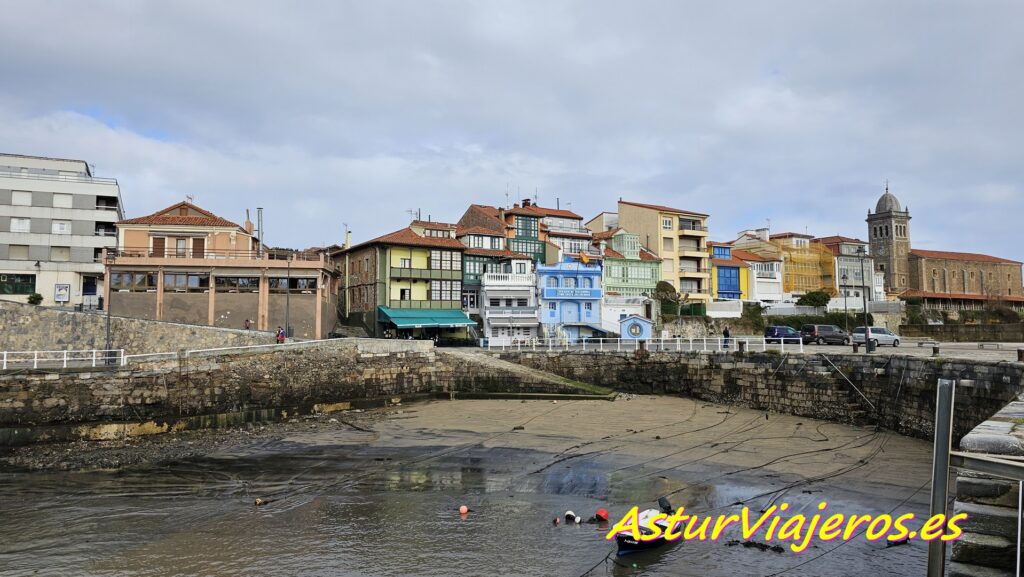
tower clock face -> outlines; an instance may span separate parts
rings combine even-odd
[[[879,256],[883,257],[888,255],[889,251],[888,247],[884,246],[879,246],[875,249],[878,255]]]

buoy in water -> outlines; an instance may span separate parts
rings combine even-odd
[[[267,502],[260,498],[256,498],[254,502],[254,505],[257,506],[261,506],[265,504]]]
[[[460,515],[464,515],[468,514],[469,510],[469,509],[466,505],[462,505],[459,507],[459,511]]]
[[[569,522],[573,522],[576,517],[576,515],[570,510],[565,512],[564,516],[566,521]]]
[[[596,512],[595,516],[596,516],[598,520],[607,521],[609,517],[608,511],[604,508],[599,508]]]
[[[582,518],[580,517],[575,517],[575,523],[578,525],[582,523]]]
[[[556,527],[557,526],[560,524],[560,518],[556,516],[553,521],[553,523]]]

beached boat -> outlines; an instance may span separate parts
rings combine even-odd
[[[649,540],[636,540],[630,532],[621,532],[616,535],[617,551],[617,556],[659,548],[668,542],[664,537],[665,530],[668,529],[668,520],[660,519],[654,523],[662,529],[661,534],[656,538]],[[649,509],[639,512],[638,518],[641,535],[650,535],[655,532],[648,528],[653,517],[662,513],[671,515],[673,510],[668,500],[663,496],[659,501],[660,511],[656,509]]]

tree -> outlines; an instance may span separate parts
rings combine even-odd
[[[659,281],[656,286],[653,297],[661,302],[678,302],[679,296],[674,287],[668,281]]]
[[[831,296],[827,292],[820,290],[809,292],[799,298],[796,304],[800,306],[823,307],[827,306],[831,299]]]
[[[43,296],[38,293],[33,293],[28,296],[27,301],[29,304],[36,305],[40,305],[43,300]]]

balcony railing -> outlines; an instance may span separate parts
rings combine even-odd
[[[108,260],[116,259],[153,258],[180,259],[242,260],[321,261],[321,253],[306,253],[296,252],[288,253],[262,251],[262,255],[255,249],[247,250],[225,249],[180,249],[169,247],[162,250],[157,250],[148,247],[111,249],[106,252]]]
[[[527,273],[523,274],[517,273],[486,273],[482,275],[482,283],[486,286],[504,286],[519,285],[534,286],[536,283],[536,275],[532,273]]]
[[[50,174],[30,172],[14,172],[13,171],[0,171],[0,177],[20,178],[31,179],[61,181],[106,184],[112,184],[117,185],[117,180],[112,178],[93,177],[82,175],[70,175]]]
[[[708,227],[697,224],[693,224],[688,222],[680,221],[678,224],[678,228],[680,232],[696,231],[699,232],[708,232]]]
[[[582,226],[569,226],[552,224],[547,226],[549,232],[563,232],[581,234],[592,234],[592,231]]]
[[[389,304],[390,308],[399,309],[461,309],[462,305],[461,300],[444,301],[430,300],[408,300],[390,299]]]
[[[698,268],[680,268],[679,271],[681,273],[709,273],[711,269],[707,268],[696,267]]]
[[[485,308],[484,313],[486,317],[505,317],[528,318],[537,318],[539,307],[534,306],[532,307],[507,307]]]
[[[94,234],[96,236],[109,237],[113,237],[117,236],[117,230],[96,230]]]

